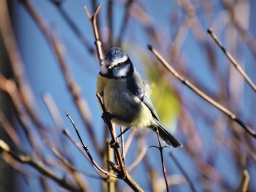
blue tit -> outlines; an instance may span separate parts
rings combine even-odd
[[[150,128],[155,131],[158,129],[160,137],[168,144],[173,146],[175,148],[182,146],[178,139],[176,138],[161,125],[157,114],[153,106],[151,101],[148,96],[148,86],[141,78],[139,74],[135,69],[131,61],[126,53],[119,48],[115,47],[109,50],[105,57],[103,64],[100,69],[100,71],[97,80],[97,91],[101,96],[103,100],[105,107],[106,111],[111,114],[113,118],[111,119],[115,124],[129,128],[142,128],[146,127]]]

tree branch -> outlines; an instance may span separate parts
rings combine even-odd
[[[99,4],[96,9],[93,15],[91,17],[91,15],[88,10],[87,7],[84,7],[86,14],[88,18],[91,22],[93,29],[95,40],[95,42],[94,42],[96,46],[97,52],[98,57],[100,66],[103,65],[103,53],[101,45],[102,45],[101,41],[100,41],[98,29],[97,24],[97,16],[101,6],[101,4]]]
[[[6,0],[2,0],[1,2],[0,0],[0,29],[3,40],[7,53],[9,57],[12,70],[15,78],[15,82],[17,83],[18,90],[21,97],[22,102],[32,121],[39,129],[44,130],[45,128],[39,117],[36,112],[35,108],[33,104],[34,99],[32,91],[29,85],[25,76],[24,64],[21,57],[15,38],[13,30],[10,19]]]
[[[255,92],[256,92],[256,86],[250,78],[245,72],[239,64],[230,53],[226,50],[218,39],[217,37],[212,30],[213,29],[208,29],[207,31],[208,33],[219,47],[233,65],[242,76]]]
[[[226,115],[232,120],[238,124],[250,135],[254,138],[256,138],[256,133],[253,129],[248,126],[239,118],[232,112],[208,96],[200,90],[187,80],[185,79],[175,71],[175,69],[171,67],[167,61],[161,56],[159,52],[158,52],[150,45],[148,45],[148,48],[157,58],[166,68],[171,74],[172,74],[180,81],[207,102],[211,104],[222,112]]]
[[[49,168],[44,165],[41,161],[33,159],[33,158],[27,155],[19,155],[13,152],[10,148],[4,141],[0,139],[0,153],[6,152],[6,153],[10,154],[13,158],[19,162],[24,164],[28,164],[34,168],[42,174],[52,179],[56,182],[61,186],[71,191],[77,192],[82,190],[78,188],[72,184],[67,181],[64,176],[63,178],[57,175]]]
[[[193,183],[190,178],[187,174],[183,168],[180,164],[178,160],[177,160],[173,154],[174,153],[169,153],[169,154],[173,160],[174,162],[181,172],[186,179],[190,187],[191,191],[196,192],[196,190],[193,184]]]

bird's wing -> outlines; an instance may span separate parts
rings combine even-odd
[[[127,81],[128,89],[133,93],[148,107],[151,112],[153,117],[158,120],[159,120],[159,118],[153,105],[151,101],[148,97],[145,92],[145,88],[146,86],[145,82],[142,81],[139,75],[134,75],[128,78],[127,77]]]
[[[152,115],[155,119],[159,121],[159,118],[153,105],[151,101],[148,97],[147,95],[144,95],[141,99],[144,103],[150,110],[152,114]]]

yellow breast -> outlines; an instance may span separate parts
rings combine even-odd
[[[133,93],[127,89],[127,87],[125,79],[109,79],[99,75],[97,82],[97,92],[100,93],[103,98],[105,107],[108,112],[119,117],[113,120],[118,124],[128,127],[135,127],[139,128],[149,126],[152,119],[152,115],[150,111],[144,103]]]

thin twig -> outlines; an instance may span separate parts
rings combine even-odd
[[[132,5],[134,1],[135,0],[127,0],[126,4],[125,5],[125,13],[122,19],[121,25],[119,30],[118,37],[116,43],[116,44],[119,48],[121,45],[122,40],[124,36],[126,30],[127,30],[129,18],[130,18],[130,13]]]
[[[232,3],[227,0],[222,0],[223,7],[227,9],[228,13],[229,14],[232,21],[232,23],[236,28],[240,34],[244,41],[245,42],[246,42],[252,51],[253,54],[256,59],[256,42],[254,38],[241,24],[237,18],[235,14],[236,14],[236,10],[234,6],[235,5],[237,4],[233,3]],[[237,3],[239,3],[238,1]]]
[[[51,116],[56,127],[59,128],[62,124],[62,120],[60,114],[54,101],[52,97],[49,93],[46,92],[42,94],[42,97],[45,104],[46,105],[49,112]]]
[[[65,168],[72,176],[76,182],[77,185],[84,191],[88,191],[88,186],[87,186],[85,181],[80,177],[82,176],[78,174],[81,173],[87,176],[99,179],[101,179],[101,178],[94,175],[90,175],[77,170],[63,155],[59,152],[56,148],[52,147],[48,141],[44,140],[44,141],[46,144],[54,154],[62,163]],[[58,165],[60,164],[59,160],[58,162],[57,161]]]
[[[43,175],[48,177],[52,179],[56,182],[61,186],[71,191],[81,191],[81,189],[78,189],[77,186],[75,186],[67,181],[65,178],[66,177],[61,177],[57,175],[54,171],[44,165],[41,161],[33,159],[33,158],[27,155],[20,155],[13,152],[10,148],[4,141],[0,139],[0,152],[3,151],[9,154],[16,160],[21,163],[28,164],[34,168],[38,171]]]
[[[240,188],[236,191],[242,192],[246,192],[248,191],[248,187],[250,179],[250,176],[248,170],[245,169],[243,172],[243,174],[239,187]]]
[[[80,142],[81,143],[84,150],[87,154],[90,160],[97,169],[110,178],[111,177],[116,178],[117,176],[109,172],[105,171],[98,166],[92,157],[89,151],[89,148],[86,146],[85,145],[81,137],[76,125],[70,115],[71,114],[66,113],[66,115],[72,124],[74,129],[75,129],[75,130]],[[70,136],[69,138],[71,139]]]
[[[2,153],[2,159],[8,164],[15,170],[21,174],[23,179],[27,181],[27,180],[29,177],[30,173],[28,173],[28,170],[21,164],[14,159],[10,154],[6,153]],[[1,142],[0,140],[0,144],[1,146]]]
[[[256,86],[250,78],[242,68],[240,65],[228,51],[226,50],[218,39],[217,37],[212,30],[213,29],[208,29],[207,31],[210,35],[212,38],[220,48],[222,51],[227,57],[237,70],[242,76],[255,92],[256,92]]]
[[[18,146],[19,146],[21,142],[20,143],[20,139],[18,135],[13,127],[5,116],[2,112],[1,110],[0,112],[0,123],[5,131],[17,147]]]
[[[88,7],[84,7],[86,14],[89,20],[91,21],[93,29],[95,39],[95,43],[100,66],[103,65],[103,53],[101,45],[102,44],[100,40],[99,35],[97,24],[97,16],[101,6],[101,4],[99,4],[96,9],[92,17],[87,8]]]
[[[113,14],[114,16],[113,6],[114,8],[113,4],[114,4],[113,0],[109,0],[107,4],[107,10],[106,14],[107,22],[108,22],[107,26],[109,26],[108,39],[108,48],[114,47],[113,46],[113,36],[114,22],[115,24],[114,20],[114,18]]]
[[[161,56],[159,52],[154,49],[151,45],[148,45],[148,48],[157,58],[166,68],[172,74],[185,85],[198,95],[203,99],[221,111],[225,114],[232,120],[238,124],[250,135],[254,138],[256,138],[256,133],[253,129],[248,126],[238,117],[232,112],[208,96],[200,90],[187,80],[185,79],[175,71],[175,69],[171,67],[167,61]]]
[[[39,117],[36,112],[35,108],[33,104],[34,99],[32,91],[29,85],[25,76],[24,64],[21,57],[15,38],[15,37],[11,23],[6,0],[2,0],[1,2],[0,0],[0,31],[3,38],[3,42],[10,60],[11,67],[15,78],[15,82],[17,83],[18,92],[20,95],[23,105],[24,105],[27,112],[32,121],[40,130],[40,131],[45,129],[45,128]]]
[[[27,10],[28,12],[37,24],[40,29],[57,57],[58,60],[62,71],[66,81],[67,87],[69,88],[70,92],[72,95],[77,108],[78,108],[79,112],[86,127],[89,133],[93,143],[97,150],[95,151],[99,151],[99,147],[92,127],[90,121],[89,114],[88,116],[89,112],[87,105],[85,101],[82,97],[80,93],[80,89],[78,85],[74,79],[73,79],[67,66],[66,60],[64,59],[63,46],[57,38],[57,36],[50,33],[49,27],[48,27],[39,13],[39,11],[34,8],[29,0],[21,0],[21,1]]]
[[[124,152],[123,153],[125,157],[126,155],[126,154],[130,146],[135,134],[136,130],[135,129],[131,129],[131,130],[128,135],[126,139],[126,141],[124,145]]]
[[[141,150],[139,154],[132,164],[127,168],[128,172],[129,172],[137,166],[141,161],[146,154],[148,148],[144,145]]]
[[[50,2],[54,4],[59,12],[63,18],[63,19],[69,26],[71,30],[72,30],[75,35],[87,50],[92,54],[96,53],[95,52],[93,48],[88,42],[84,35],[79,28],[65,10],[62,5],[63,4],[63,0],[62,2],[54,0],[49,0]]]
[[[125,181],[133,190],[138,191],[143,191],[139,185],[133,180],[127,172],[123,159],[120,152],[118,148],[114,148],[114,153],[116,157],[117,163],[117,165],[112,163],[113,162],[109,162],[110,165],[113,165],[112,168],[117,168],[114,170],[118,173],[118,177]],[[85,6],[85,11],[88,18],[91,22],[93,27],[95,42],[96,47],[100,66],[103,65],[103,55],[100,38],[99,39],[99,34],[97,26],[97,15],[99,11],[100,7],[101,4],[99,4],[96,9],[92,17],[90,13]],[[110,120],[106,120],[105,124],[106,123],[109,129],[112,139],[117,144],[117,140],[113,124]],[[107,112],[105,108],[103,100],[98,92],[96,95],[98,99],[102,109],[105,113]]]
[[[120,168],[122,171],[122,175],[120,175],[120,178],[125,178],[127,173],[121,154],[118,148],[114,148],[115,154],[117,157],[117,162],[120,167]],[[105,120],[107,121],[105,122],[107,125],[109,129],[112,139],[114,143],[118,143],[116,135],[115,135],[113,123],[109,120]],[[104,114],[105,111],[105,113],[107,112],[104,105],[102,97],[97,93],[96,95],[98,99],[100,104]]]
[[[143,190],[134,180],[127,172],[125,179],[124,177],[123,179],[134,191],[139,192],[143,192]],[[111,162],[108,162],[110,166],[111,166],[113,170],[119,174],[123,174],[122,171],[119,166]]]
[[[60,153],[56,148],[52,147],[50,143],[46,140],[44,140],[44,142],[49,148],[52,152],[65,166],[67,168],[72,171],[74,171],[78,172],[80,171],[76,170],[74,166]]]
[[[164,177],[166,188],[167,192],[169,192],[169,190],[167,178],[166,170],[164,162],[163,151],[163,150],[165,147],[166,146],[162,147],[160,140],[160,137],[158,129],[156,129],[157,136],[158,140],[159,147],[156,147],[159,149],[161,161],[162,170]]]
[[[77,135],[82,145],[82,146],[84,149],[84,151],[86,147],[83,141],[77,128],[76,125],[70,115],[71,114],[66,113],[66,115],[72,124],[74,129],[75,129]]]
[[[13,80],[7,79],[0,73],[0,90],[1,90],[7,93],[10,97],[12,102],[19,121],[20,121],[21,127],[24,132],[27,139],[33,150],[34,149],[36,153],[36,154],[40,154],[40,150],[38,144],[38,142],[36,141],[34,136],[32,135],[31,130],[29,124],[29,118],[27,114],[24,110],[18,93],[18,89],[16,85]]]
[[[55,135],[51,135],[57,139],[53,139],[55,144],[55,146],[68,160],[72,162],[72,159],[70,154],[70,150],[68,150],[68,145],[64,137],[61,136],[62,130],[62,125],[63,123],[61,118],[60,113],[58,109],[54,100],[50,94],[50,93],[45,92],[42,96],[44,102],[53,120],[54,124],[54,128],[50,127],[50,128]],[[52,141],[51,139],[50,141]]]
[[[122,157],[120,152],[118,148],[114,148],[115,155],[117,156],[117,163],[119,164],[115,164],[111,162],[108,162],[109,164],[116,173],[118,173],[118,178],[122,179],[123,180],[135,191],[143,191],[142,189],[133,179],[128,173],[126,168]],[[112,135],[112,140],[113,140],[115,144],[117,141],[116,135],[114,133],[113,129],[114,129],[113,125],[110,120],[107,120],[106,118],[105,123],[107,124],[110,131],[111,137]],[[97,93],[96,95],[98,99],[100,104],[103,111],[103,113],[107,113],[102,99],[100,95],[100,94]]]
[[[88,105],[87,104],[83,98],[80,92],[80,89],[77,83],[73,77],[72,79],[72,77],[69,70],[67,66],[68,66],[64,58],[63,47],[63,46],[58,39],[56,35],[53,35],[52,38],[53,43],[53,47],[59,61],[60,66],[66,81],[67,86],[71,93],[73,97],[75,103],[78,109],[84,123],[85,124],[89,134],[92,142],[97,152],[100,148],[96,138],[97,138],[93,129],[90,118],[89,113]]]
[[[69,130],[64,129],[63,131],[64,135],[66,135],[70,140],[80,151],[83,155],[91,161],[97,171],[99,171],[99,173],[103,173],[106,176],[116,177],[118,176],[109,173],[101,168],[100,167],[94,160],[90,153],[89,148],[85,146],[85,148],[82,148],[80,144],[77,142],[76,141],[71,135],[68,131]]]
[[[112,192],[115,191],[116,178],[110,177],[109,176],[106,180],[108,189],[108,192]],[[106,150],[107,162],[113,161],[113,150],[110,146],[110,142],[108,139],[106,142]],[[107,163],[107,168],[108,172],[110,172],[112,174],[114,172],[108,164]]]
[[[181,172],[186,179],[190,187],[191,191],[196,192],[196,190],[194,186],[192,181],[183,168],[180,164],[179,162],[173,154],[174,153],[169,153],[169,154],[173,160],[174,162]]]
[[[121,137],[121,141],[122,155],[124,162],[125,160],[124,147],[124,135],[121,133],[123,133],[123,129],[121,125],[120,127],[120,133],[122,134]]]

